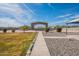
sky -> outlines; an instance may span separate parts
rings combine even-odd
[[[8,3],[10,4],[6,3],[0,3],[0,27],[16,27],[24,25],[29,25],[33,22],[46,22],[50,25],[48,26],[59,25],[64,25],[66,21],[69,21],[74,20],[79,18],[79,4],[77,3]]]

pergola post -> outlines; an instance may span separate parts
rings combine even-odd
[[[46,28],[48,28],[48,24],[46,24]]]
[[[68,23],[66,23],[66,36],[68,33]]]
[[[34,24],[31,24],[31,29],[34,29]]]

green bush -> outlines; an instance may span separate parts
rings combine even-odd
[[[21,26],[20,29],[22,29],[25,33],[25,30],[28,30],[29,28],[29,26]]]

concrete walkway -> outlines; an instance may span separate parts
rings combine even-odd
[[[48,48],[47,49],[46,43],[43,36],[42,32],[40,31],[38,34],[37,39],[34,45],[33,49],[31,53],[31,56],[50,56],[50,54]]]

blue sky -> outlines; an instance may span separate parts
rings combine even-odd
[[[10,4],[11,3],[7,4],[3,3],[5,4],[0,4],[0,27],[5,27],[9,26],[13,27],[17,27],[25,24],[26,25],[30,25],[31,22],[38,22],[39,21],[44,22],[48,22],[50,26],[51,24],[51,26],[54,25],[64,25],[65,21],[66,21],[70,20],[68,21],[74,20],[79,18],[79,4],[77,3],[31,3],[33,4],[27,3],[29,4],[21,3],[22,4],[18,3]]]

